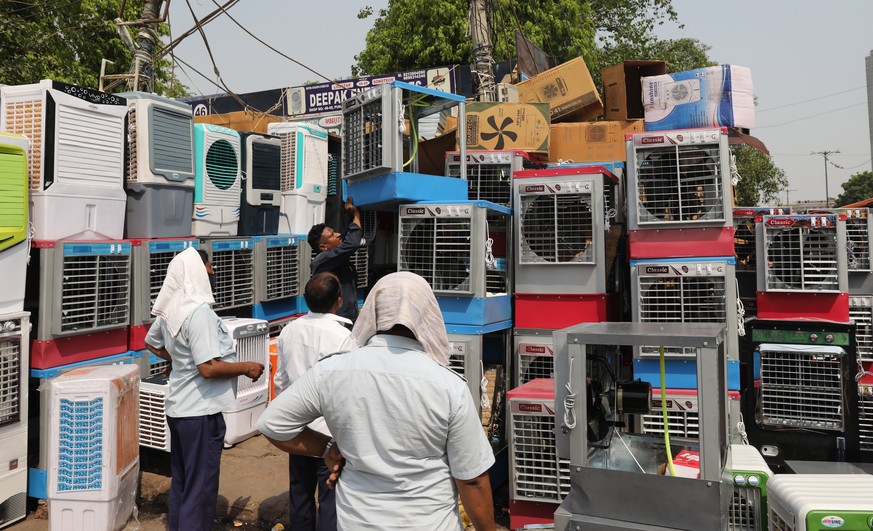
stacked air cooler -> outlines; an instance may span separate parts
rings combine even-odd
[[[253,236],[254,253],[255,303],[253,307],[253,316],[261,319],[272,320],[307,311],[303,296],[303,289],[309,278],[310,248],[304,236],[286,235]]]
[[[195,182],[192,232],[195,237],[237,236],[240,214],[241,182],[241,168],[240,161],[241,147],[240,134],[233,130],[211,124],[194,124],[194,135]]]
[[[457,111],[458,123],[458,138],[465,138],[465,105],[463,96],[433,90],[397,81],[372,87],[343,101],[342,150],[342,174],[348,186],[347,191],[358,206],[383,210],[394,210],[400,204],[426,200],[437,201],[454,201],[468,198],[466,178],[465,144],[461,142],[460,179],[423,173],[419,165],[419,139],[429,137],[442,113]]]
[[[727,132],[720,129],[695,129],[683,131],[667,131],[627,135],[627,181],[631,308],[633,321],[641,323],[713,323],[726,326],[727,383],[731,426],[737,426],[740,420],[739,336],[742,332],[735,269],[731,171]],[[665,382],[669,432],[678,435],[697,438],[697,370],[691,352],[680,347],[654,344],[635,348],[634,355],[634,377],[652,383],[656,408],[652,414],[642,416],[640,429],[644,433],[662,433],[664,429],[661,392],[660,359],[662,347],[665,360]],[[731,436],[739,437],[735,427]]]
[[[193,116],[190,105],[143,92],[127,92],[119,95],[126,98],[128,103],[126,177],[127,204],[126,215],[126,238],[166,238],[190,236],[195,184]]]
[[[733,221],[735,229],[734,242],[736,261],[735,267],[740,305],[746,318],[756,317],[757,307],[757,221],[765,215],[788,215],[792,214],[792,209],[787,207],[733,207]]]
[[[20,312],[4,312],[0,317],[0,528],[26,517],[28,442],[28,387],[29,339],[29,314]]]
[[[516,172],[541,168],[542,164],[538,157],[523,151],[478,151],[466,153],[466,166],[468,194],[468,199],[489,201],[512,209],[513,189],[513,176]],[[446,176],[461,178],[461,152],[446,152]]]
[[[278,137],[250,132],[241,134],[241,162],[243,182],[241,186],[242,191],[238,235],[253,236],[278,234],[280,207],[282,202],[281,185],[281,142]]]
[[[47,496],[50,522],[53,529],[76,530],[121,529],[133,513],[139,479],[139,370],[134,364],[96,367],[69,372],[52,380],[49,391],[49,432],[48,455],[49,460]]]
[[[278,234],[307,234],[312,226],[325,221],[325,203],[327,195],[328,163],[328,136],[326,131],[316,126],[302,123],[276,122],[268,125],[268,132],[280,138],[280,205],[278,227]]]

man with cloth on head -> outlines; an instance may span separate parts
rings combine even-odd
[[[408,529],[413,530],[458,530],[462,528],[457,502],[458,495],[477,530],[495,530],[490,482],[486,472],[495,461],[466,382],[448,367],[449,344],[444,322],[430,285],[421,277],[407,271],[387,275],[374,285],[347,342],[348,352],[325,357],[269,405],[256,426],[278,448],[297,455],[322,456],[335,477],[342,471],[336,492],[337,529],[356,530]],[[334,439],[312,430],[306,425],[322,415]]]
[[[350,333],[346,325],[351,325],[351,321],[335,314],[342,302],[340,281],[333,273],[321,273],[312,277],[305,286],[304,297],[310,313],[295,320],[283,328],[278,338],[277,368],[274,383],[278,395],[295,382],[319,360],[325,356],[338,352]],[[327,486],[330,473],[321,458],[302,455],[289,455],[289,461],[291,522],[290,531],[335,531],[336,527],[335,492]],[[323,419],[320,418],[309,424],[309,428],[329,437],[330,433]],[[315,502],[316,486],[318,493],[317,512]]]
[[[172,478],[169,497],[168,526],[169,531],[206,531],[211,530],[217,504],[221,453],[226,429],[221,411],[233,410],[236,400],[235,377],[244,376],[256,381],[264,370],[263,365],[253,362],[237,362],[232,340],[221,319],[210,307],[214,302],[211,284],[214,273],[207,254],[189,247],[171,260],[165,280],[151,311],[156,317],[145,340],[148,351],[172,363],[165,403],[166,416],[171,438],[171,470]]]

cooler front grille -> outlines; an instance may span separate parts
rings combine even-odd
[[[21,337],[0,338],[0,426],[18,422],[21,418],[21,386],[27,383],[21,381]]]
[[[137,145],[138,133],[137,135],[138,123],[136,106],[129,107],[127,121],[128,121],[127,144],[127,183],[134,183],[138,182],[138,166]]]
[[[231,250],[213,251],[212,256],[212,262],[216,277],[216,286],[213,292],[215,303],[213,308],[217,310],[248,305],[252,304],[254,299],[252,249]]]
[[[485,200],[508,207],[511,205],[512,185],[512,163],[494,164],[473,164],[467,163],[468,199],[473,200]],[[460,163],[453,163],[449,166],[448,177],[460,177]]]
[[[60,323],[62,332],[84,333],[91,330],[109,327],[125,326],[129,323],[130,285],[130,255],[86,255],[86,256],[64,256]]]
[[[288,246],[266,247],[266,300],[281,299],[300,295],[300,247],[296,243]]]
[[[834,228],[803,229],[799,228],[777,229],[766,227],[766,259],[768,264],[767,289],[802,291],[834,291],[839,289],[839,273],[836,232]]]
[[[864,297],[864,298],[852,296],[850,299],[850,318],[856,325],[856,342],[857,356],[860,361],[873,361],[873,304],[871,304],[872,297]]]
[[[538,378],[554,378],[554,360],[552,355],[539,355],[519,353],[519,377],[518,386]]]
[[[784,351],[761,351],[761,406],[762,420],[765,425],[834,430],[842,430],[844,423],[844,399],[842,375],[844,357],[831,354]]]
[[[764,516],[761,500],[761,492],[759,488],[751,487],[741,487],[735,486],[733,490],[733,494],[729,510],[729,531],[761,531]]]
[[[84,185],[116,187],[121,190],[124,168],[123,137],[124,139],[123,119],[118,117],[65,105],[57,105],[57,118],[55,154],[57,181]]]
[[[512,413],[512,430],[511,449],[514,460],[514,468],[511,472],[516,480],[512,499],[523,499],[559,502],[569,493],[569,462],[558,462],[554,429],[554,418],[550,416],[529,415],[521,413]]]
[[[241,362],[255,362],[264,364],[269,358],[268,353],[267,336],[266,333],[261,335],[257,335],[240,338],[236,340],[237,361]],[[266,378],[261,378],[254,382],[251,379],[244,376],[239,376],[237,383],[237,395],[238,399],[248,395],[261,392],[267,388]]]
[[[873,390],[869,387],[864,387],[867,392],[863,392],[859,387],[859,431],[860,447],[862,451],[869,452],[873,452],[873,394]]]
[[[548,263],[595,263],[594,248],[594,221],[590,194],[556,194],[554,195],[532,195],[522,196],[520,200],[520,263],[525,264]]]
[[[846,221],[847,251],[848,259],[847,266],[849,270],[858,271],[868,271],[871,269],[870,258],[870,238],[868,220],[866,217],[848,217]]]
[[[421,219],[401,218],[400,259],[399,270],[413,272],[425,278],[431,285],[434,291],[446,291],[467,292],[471,290],[470,280],[471,238],[471,220],[467,218],[427,218]]]

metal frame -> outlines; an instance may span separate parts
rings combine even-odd
[[[43,340],[126,327],[130,324],[132,245],[129,240],[98,242],[40,242],[33,245],[39,251],[39,307],[42,313],[38,316],[36,339]]]
[[[576,294],[603,293],[609,292],[606,247],[610,226],[606,202],[608,197],[615,197],[618,184],[613,175],[598,167],[542,170],[518,173],[513,183],[515,258],[515,291],[523,293]],[[543,223],[543,228],[535,227],[527,230],[535,222]]]
[[[725,129],[697,129],[638,133],[634,134],[627,142],[627,170],[628,224],[629,230],[674,228],[683,227],[720,227],[732,225],[731,211],[732,191],[728,136]],[[666,163],[656,169],[657,162],[648,159],[657,154],[664,154],[667,158]],[[660,182],[651,183],[648,175],[641,174],[641,168],[655,171],[654,178],[661,178]],[[686,165],[679,159],[687,152],[691,162]],[[687,213],[684,206],[692,201],[699,201],[697,206],[692,205]],[[699,161],[701,155],[708,160]],[[652,208],[646,208],[645,204],[652,204]]]
[[[736,279],[734,269],[734,257],[720,258],[644,260],[631,261],[630,270],[631,282],[632,320],[636,322],[709,322],[726,325],[725,349],[728,359],[735,360],[739,358]],[[724,319],[717,321],[704,321],[699,316],[701,308],[716,313],[723,308]],[[657,349],[649,346],[633,351],[636,358],[658,357]],[[707,293],[708,288],[691,279],[715,280],[711,289],[718,289],[718,279],[723,282],[721,292]],[[693,356],[693,352],[688,352],[677,349],[667,349],[665,353],[670,358],[683,358]],[[666,313],[679,314],[680,320],[668,321],[659,318]],[[649,297],[648,290],[661,286],[661,294]],[[712,305],[712,301],[722,301],[717,309]],[[701,298],[710,297],[709,302]],[[645,281],[645,291],[642,285]]]
[[[510,242],[511,217],[509,209],[484,201],[464,201],[455,203],[442,203],[424,202],[400,206],[397,260],[399,271],[411,271],[424,277],[431,285],[436,294],[481,297],[496,293],[510,293],[513,285],[511,273],[505,264],[510,262],[510,257],[494,257],[494,263],[491,267],[486,262],[489,234],[505,234],[507,253],[511,253]],[[494,282],[489,282],[495,275],[504,289],[494,290]],[[437,276],[441,269],[444,274],[451,267],[450,275]]]
[[[417,148],[410,149],[411,156],[409,162],[404,162],[404,143],[408,141],[417,142],[418,121],[424,117],[456,108],[458,121],[458,139],[466,138],[465,97],[397,81],[393,81],[356,94],[343,102],[343,136],[342,163],[344,179],[353,181],[404,171],[418,173]],[[460,153],[463,158],[466,154],[466,142],[460,142]],[[461,177],[466,179],[466,161],[462,160]],[[406,131],[406,119],[410,130]]]
[[[844,293],[848,291],[848,277],[846,243],[846,225],[844,216],[835,214],[815,215],[763,216],[757,226],[757,263],[758,291],[783,292]],[[787,276],[796,277],[785,280]]]
[[[308,251],[309,247],[304,236],[290,235],[277,235],[273,236],[259,236],[253,237],[254,247],[254,259],[255,303],[284,299],[302,295],[305,284],[310,275],[309,271],[310,255]]]
[[[529,153],[523,151],[508,150],[504,151],[476,151],[467,153],[465,159],[467,166],[468,200],[485,200],[511,208],[513,203],[513,177],[516,171],[541,169],[544,165],[533,158]],[[445,167],[445,175],[449,177],[460,177],[461,171],[461,156],[459,151],[446,152]]]
[[[201,239],[201,248],[209,253],[216,276],[216,287],[213,291],[215,302],[212,309],[221,310],[254,304],[254,247],[252,238],[232,238],[230,239]]]
[[[571,458],[571,491],[555,514],[555,529],[563,531],[575,525],[587,525],[586,529],[727,529],[727,512],[732,492],[722,481],[726,469],[730,469],[726,375],[726,359],[724,351],[725,326],[712,324],[588,323],[555,331],[556,369],[555,392],[558,457]],[[641,346],[653,342],[697,349],[698,404],[700,411],[699,441],[700,479],[679,478],[657,474],[604,469],[589,466],[587,432],[588,426],[587,407],[575,407],[575,428],[569,428],[564,421],[568,395],[588,397],[586,376],[587,350],[593,346]],[[694,511],[663,511],[677,499],[681,500]],[[634,504],[627,504],[628,499],[636,500]]]

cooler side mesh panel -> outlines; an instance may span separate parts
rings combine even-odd
[[[508,207],[511,205],[512,185],[512,163],[494,164],[475,164],[467,163],[468,199],[473,200],[485,200]],[[448,168],[448,177],[460,177],[460,163],[452,163]]]
[[[61,332],[83,332],[98,328],[125,325],[129,323],[130,255],[90,255],[88,256],[64,256],[61,308]]]
[[[138,183],[138,167],[137,144],[138,114],[136,106],[129,107],[127,119],[128,126],[127,135],[127,183]]]
[[[287,298],[300,294],[299,244],[284,246],[266,247],[266,299],[271,300]]]
[[[697,412],[693,411],[668,411],[668,423],[670,435],[680,437],[695,438],[699,438],[699,417]],[[663,415],[659,412],[650,414],[642,415],[642,429],[643,433],[656,433],[663,434],[664,430]]]
[[[841,430],[844,424],[844,401],[842,375],[844,356],[829,354],[783,351],[761,351],[761,408],[762,420],[765,425],[798,427],[833,430]]]
[[[737,258],[736,265],[736,270],[752,271],[756,271],[756,226],[753,218],[734,218],[735,232],[734,240],[735,242],[735,253]]]
[[[5,122],[7,132],[26,136],[31,141],[27,158],[30,190],[39,191],[42,187],[42,177],[43,123],[43,103],[40,95],[39,99],[11,101],[4,102]]]
[[[518,386],[538,378],[554,378],[554,358],[550,355],[520,353],[518,362],[519,364],[519,379]]]
[[[850,299],[850,318],[856,325],[856,341],[857,357],[859,361],[873,361],[873,304],[871,304],[872,297],[865,301],[853,296]]]
[[[873,395],[869,394],[873,391],[867,386],[868,393],[862,393],[860,388],[859,390],[859,428],[860,450],[867,452],[873,452]]]
[[[833,291],[839,289],[838,259],[836,233],[834,228],[803,229],[797,228],[775,229],[766,226],[766,257],[769,267],[766,281],[768,289],[807,291],[828,290]]]
[[[59,414],[58,469],[55,479],[58,492],[100,490],[103,484],[103,470],[104,452],[109,450],[103,435],[104,415],[105,413],[103,399],[99,397],[89,400],[75,400],[60,398],[59,403]]]
[[[216,286],[213,292],[215,303],[213,307],[216,310],[248,305],[254,303],[252,249],[229,250],[213,251],[212,261],[216,276]]]
[[[149,293],[150,297],[149,310],[149,314],[162,287],[167,274],[170,261],[181,251],[169,251],[167,252],[151,252],[149,258]]]
[[[165,412],[165,399],[166,393],[144,387],[140,391],[140,409],[139,413],[140,425],[140,445],[165,451],[170,446],[169,435]]]
[[[382,153],[383,142],[391,139],[384,139],[383,120],[391,119],[382,115],[382,98],[379,97],[371,101],[348,108],[343,111],[343,161],[344,175],[353,175],[383,166]]]
[[[236,339],[237,360],[240,362],[251,362],[264,363],[268,358],[266,335],[256,335]],[[267,388],[267,384],[266,379],[261,378],[254,382],[251,379],[244,376],[239,376],[237,382],[237,395],[238,399],[248,395],[255,394],[261,392]]]
[[[849,270],[856,271],[868,271],[871,269],[870,258],[868,219],[865,217],[848,217],[846,221],[847,251],[848,259],[847,266]]]

